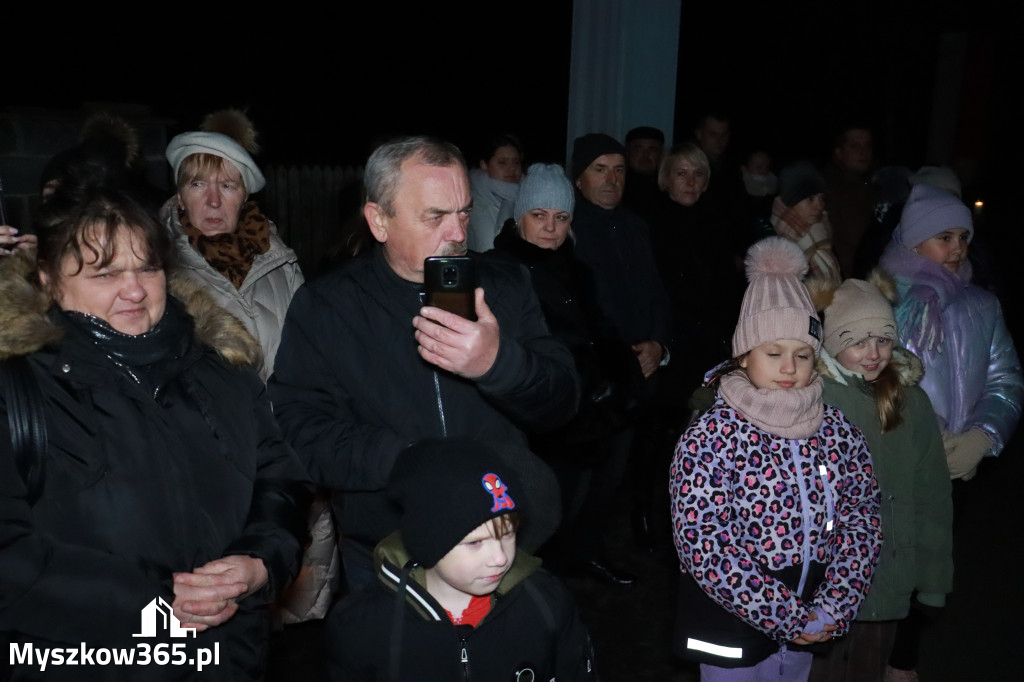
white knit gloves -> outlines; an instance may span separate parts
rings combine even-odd
[[[992,447],[993,443],[990,437],[980,429],[973,428],[959,434],[943,433],[943,443],[951,479],[960,479],[967,481],[971,479],[976,475],[978,466],[982,458]]]

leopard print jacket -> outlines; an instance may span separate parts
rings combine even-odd
[[[827,406],[818,433],[805,440],[787,440],[758,428],[718,397],[712,407],[680,437],[672,464],[670,488],[675,543],[682,567],[713,602],[778,643],[789,642],[805,629],[811,609],[819,606],[838,626],[837,636],[846,632],[867,593],[881,546],[878,487],[872,472],[872,461],[862,434],[837,409]],[[817,563],[825,576],[817,586],[785,584],[780,576],[787,568],[806,579],[809,565]]]

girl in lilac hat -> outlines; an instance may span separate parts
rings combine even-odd
[[[974,229],[970,210],[953,194],[928,184],[915,185],[891,241],[880,260],[880,267],[896,279],[899,298],[894,311],[907,348],[922,359],[926,373],[920,385],[931,399],[938,416],[951,479],[973,479],[984,456],[998,456],[1019,422],[1024,389],[1021,366],[996,296],[972,283],[972,268],[967,256]]]

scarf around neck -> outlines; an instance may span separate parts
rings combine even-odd
[[[165,311],[159,322],[149,331],[133,336],[116,331],[106,320],[93,315],[71,310],[60,310],[59,314],[64,326],[69,329],[69,333],[85,340],[93,345],[117,365],[125,369],[130,377],[140,384],[150,388],[160,386],[164,380],[164,370],[172,361],[184,356],[189,348],[193,330],[192,318],[185,312],[184,305],[168,295]]]
[[[822,397],[823,380],[816,372],[808,385],[802,388],[782,389],[759,389],[751,383],[745,371],[739,370],[720,377],[719,392],[725,402],[736,410],[745,418],[764,431],[787,439],[805,439],[815,434],[821,426],[824,408]]]
[[[183,209],[179,209],[179,220],[192,248],[204,258],[213,268],[227,279],[238,289],[243,284],[256,256],[267,252],[270,247],[270,222],[260,211],[255,201],[248,201],[241,208],[238,224],[235,231],[231,233],[208,236],[192,225]]]
[[[777,234],[797,244],[803,250],[808,262],[811,275],[817,278],[832,281],[837,284],[841,281],[840,268],[832,248],[832,232],[827,213],[823,213],[821,221],[814,223],[808,223],[800,217],[798,213],[783,203],[778,195],[773,201],[770,221]]]
[[[895,307],[895,316],[900,333],[912,349],[919,353],[924,352],[941,351],[945,336],[943,313],[957,295],[970,286],[973,274],[970,262],[964,259],[956,274],[892,240],[887,246],[879,262],[881,269],[906,284],[908,288]]]

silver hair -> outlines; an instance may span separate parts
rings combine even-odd
[[[401,179],[401,166],[405,161],[414,158],[425,165],[438,166],[450,166],[457,165],[468,172],[465,160],[460,150],[455,145],[440,139],[427,136],[411,136],[393,140],[381,146],[372,153],[367,162],[364,172],[364,183],[367,201],[378,204],[385,215],[393,216],[395,196]]]

